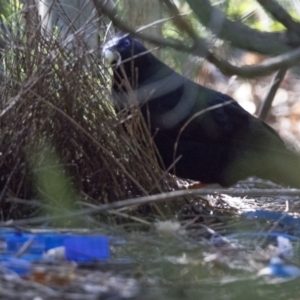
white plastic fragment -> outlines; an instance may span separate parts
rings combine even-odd
[[[278,236],[277,239],[278,246],[277,249],[277,256],[279,256],[284,259],[288,260],[292,260],[294,256],[293,248],[291,243],[290,240],[282,236]]]
[[[172,221],[168,220],[169,221],[164,221],[156,222],[155,225],[156,230],[160,233],[163,234],[184,234],[185,230],[182,228],[180,223],[176,221]]]
[[[48,250],[44,255],[45,259],[58,260],[65,260],[65,247],[63,246],[59,246],[61,247],[56,247]]]

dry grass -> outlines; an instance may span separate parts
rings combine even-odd
[[[2,73],[0,85],[0,122],[1,126],[0,147],[0,195],[2,219],[26,217],[28,212],[24,207],[6,203],[6,199],[37,199],[46,193],[47,189],[37,184],[37,179],[49,172],[58,172],[58,179],[62,174],[70,185],[74,197],[96,203],[105,203],[127,198],[170,190],[174,184],[174,179],[170,178],[159,168],[149,134],[137,111],[134,118],[128,117],[128,112],[116,116],[109,100],[110,77],[101,60],[100,51],[90,51],[80,37],[75,35],[68,45],[53,35],[43,36],[38,27],[30,31],[21,15],[10,32],[10,39],[2,53]],[[52,199],[56,206],[59,199]],[[49,162],[49,153],[52,158]]]

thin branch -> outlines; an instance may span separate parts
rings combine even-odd
[[[282,68],[277,72],[271,85],[269,92],[264,101],[260,111],[259,114],[259,118],[263,120],[265,120],[268,115],[269,112],[274,98],[279,87],[284,78],[287,71],[287,69],[286,68]]]
[[[189,34],[189,35],[193,40],[196,43],[199,38],[193,29],[193,27],[187,22],[182,18],[182,16],[179,11],[175,4],[173,3],[169,0],[161,0],[166,6],[167,7],[169,12],[172,16],[172,20],[175,25],[182,31],[182,30]]]
[[[118,201],[101,205],[62,214],[58,214],[54,216],[43,216],[20,220],[11,220],[3,222],[0,222],[0,227],[12,226],[16,226],[41,223],[64,218],[71,218],[94,214],[99,212],[135,205],[143,205],[149,203],[157,203],[157,202],[174,200],[183,197],[190,196],[214,194],[224,194],[237,197],[244,197],[249,196],[253,197],[262,196],[300,196],[300,189],[235,189],[231,188],[227,189],[226,188],[218,189],[200,188],[202,189],[188,190],[182,190],[163,193],[147,196]]]
[[[207,60],[215,65],[224,73],[231,75],[235,74],[239,76],[247,78],[251,78],[268,75],[273,72],[278,70],[282,68],[288,68],[296,66],[299,62],[300,56],[300,47],[285,53],[272,58],[267,59],[261,63],[252,66],[248,66],[238,67],[233,65],[229,63],[225,60],[220,59],[213,55],[213,56],[208,55]]]

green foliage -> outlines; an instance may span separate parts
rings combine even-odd
[[[21,9],[22,5],[19,0],[0,0],[0,15],[3,20],[6,20]]]
[[[232,20],[239,21],[255,29],[263,31],[280,31],[286,29],[283,25],[275,20],[260,6],[258,2],[251,0],[227,0],[218,5],[221,10],[226,14],[228,18]]]
[[[71,182],[62,165],[58,156],[48,148],[44,148],[41,152],[33,155],[34,159],[31,158],[33,170],[37,193],[39,194],[39,198],[44,201],[42,213],[43,215],[54,216],[61,213],[74,211],[76,208],[76,198],[72,188]],[[71,226],[80,227],[80,223],[76,224],[72,219],[72,224],[67,220],[60,219],[56,220],[54,225],[62,227]]]

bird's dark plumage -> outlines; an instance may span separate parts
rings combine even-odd
[[[140,105],[144,117],[149,125],[156,145],[165,167],[168,168],[176,158],[180,157],[174,169],[177,176],[207,183],[218,183],[223,186],[229,186],[237,181],[250,176],[255,176],[300,188],[300,157],[288,149],[275,131],[265,123],[246,112],[238,103],[228,96],[197,84],[177,73],[155,57],[136,39],[121,32],[103,46],[103,55],[112,63],[113,71],[113,82],[112,93],[115,106],[120,109],[127,105],[128,100],[133,93]]]

